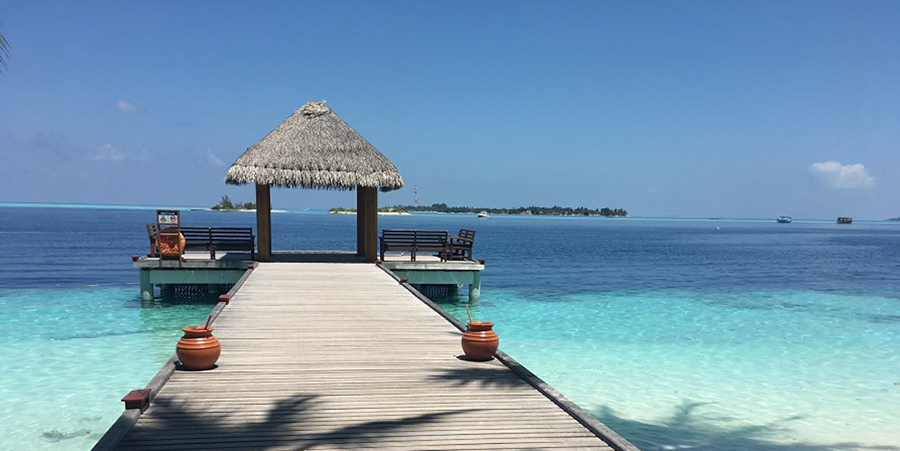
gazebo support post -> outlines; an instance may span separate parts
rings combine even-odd
[[[364,257],[366,262],[375,262],[377,257],[378,225],[377,204],[377,196],[378,188],[372,187],[365,187],[357,186],[357,254]]]
[[[257,224],[258,260],[263,262],[270,261],[272,249],[271,242],[271,214],[270,185],[266,185],[256,184]]]
[[[365,256],[365,244],[366,240],[365,231],[364,202],[365,203],[363,191],[361,187],[357,187],[356,193],[357,201],[357,213],[356,217],[357,227],[357,256]]]

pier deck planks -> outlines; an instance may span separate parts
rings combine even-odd
[[[605,443],[498,361],[472,362],[459,359],[461,333],[374,265],[327,263],[261,263],[214,323],[223,350],[216,369],[198,372],[176,371],[119,446],[122,450],[237,449],[394,449],[399,450],[612,449]]]

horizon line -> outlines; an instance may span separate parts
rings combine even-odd
[[[34,202],[0,201],[0,207],[42,208],[82,208],[148,210],[161,209],[183,209],[199,211],[217,211],[205,206],[144,205],[140,204],[114,204],[92,203],[62,202]],[[581,217],[588,218],[614,220],[680,220],[703,221],[774,221],[774,218],[758,217],[710,217],[663,215],[656,216],[648,215],[630,215],[626,217],[599,217],[576,215],[569,216],[557,215],[539,215],[503,214],[499,213],[495,215],[508,217],[535,216],[577,218]],[[305,209],[277,209],[277,211],[298,212],[328,212],[328,209],[303,208]],[[898,222],[892,218],[877,219],[861,218],[853,221],[876,222]],[[794,221],[829,222],[835,220],[822,218],[795,218]],[[467,215],[472,213],[454,213],[422,211],[418,212],[410,212],[412,215],[426,213],[462,215]]]

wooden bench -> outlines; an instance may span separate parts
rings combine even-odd
[[[216,259],[216,250],[243,250],[250,251],[251,259],[255,259],[255,238],[252,227],[180,227],[180,231],[185,239],[185,250],[199,250],[210,251],[210,259]],[[150,242],[150,257],[158,257],[158,247],[156,241],[159,231],[157,224],[147,224],[147,229]]]
[[[417,252],[423,251],[428,252],[437,252],[443,260],[447,254],[449,239],[449,235],[447,231],[424,230],[398,230],[384,229],[380,238],[380,259],[384,261],[386,251],[410,251],[411,261],[415,261]]]
[[[473,256],[472,252],[476,230],[465,229],[461,228],[457,236],[450,236],[449,238],[447,254],[445,258],[447,260],[473,260]]]

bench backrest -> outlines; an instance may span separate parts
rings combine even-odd
[[[409,246],[442,246],[446,245],[449,235],[447,231],[425,230],[408,230],[384,229],[382,232],[382,241],[388,244],[398,246],[408,245]]]
[[[470,240],[474,240],[476,232],[477,231],[473,230],[461,228],[458,235],[461,238],[465,238]]]
[[[245,242],[252,241],[254,237],[251,227],[181,227],[181,232],[185,237],[188,242]]]
[[[180,227],[179,230],[184,237],[188,244],[206,243],[215,242],[231,242],[240,243],[252,242],[254,238],[252,227]],[[154,242],[159,233],[159,228],[157,224],[147,224],[148,237]]]

